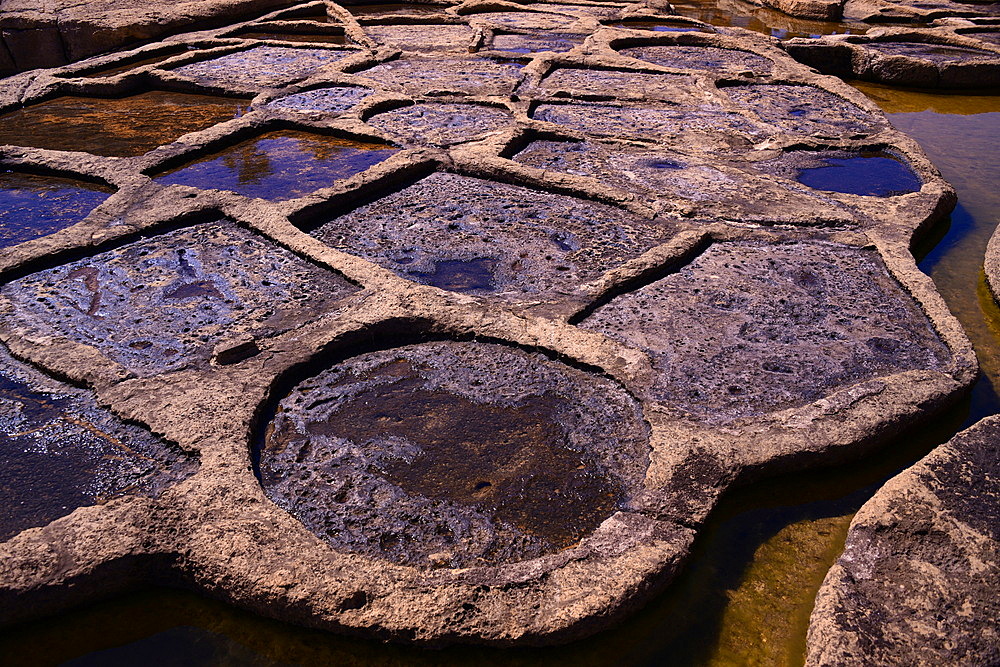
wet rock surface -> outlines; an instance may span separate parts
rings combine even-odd
[[[0,540],[6,540],[28,528],[43,526],[79,507],[105,503],[124,495],[157,496],[167,487],[189,477],[198,467],[197,457],[191,456],[140,427],[126,423],[98,404],[92,393],[56,381],[13,359],[5,348],[0,347],[0,504]]]
[[[678,272],[611,300],[580,324],[648,351],[658,372],[650,396],[699,420],[719,424],[812,402],[840,387],[912,369],[946,367],[950,353],[911,299],[888,274],[875,254],[844,246],[800,243],[775,246],[741,243],[716,244]]]
[[[658,224],[599,203],[486,180],[448,174],[434,174],[401,190],[318,226],[313,235],[330,245],[361,256],[409,279],[446,289],[483,295],[493,301],[552,300],[672,237],[675,230],[670,224]]]
[[[115,193],[80,221],[0,250],[0,341],[27,365],[91,388],[101,405],[200,456],[198,471],[154,500],[125,495],[0,541],[0,623],[11,623],[107,593],[109,571],[122,588],[155,576],[288,621],[410,642],[556,643],[596,632],[640,605],[674,578],[718,496],[735,483],[859,455],[947,405],[975,379],[975,359],[961,330],[908,252],[914,235],[947,214],[955,195],[916,145],[898,132],[857,91],[794,62],[772,40],[631,3],[502,3],[471,0],[458,6],[306,4],[51,69],[21,73],[0,82],[0,170],[104,183]],[[882,191],[844,192],[802,176],[856,158],[903,166],[914,181]],[[344,39],[341,45],[288,41],[292,37]],[[64,207],[72,220],[90,205]]]
[[[258,46],[245,51],[241,51],[179,67],[174,70],[176,74],[209,84],[233,84],[239,86],[266,86],[283,85],[306,77],[322,67],[329,66],[350,55],[350,51],[345,50],[268,46]]]
[[[263,338],[300,326],[355,289],[341,277],[312,264],[225,220],[164,233],[85,259],[17,279],[0,288],[0,298],[6,299],[25,326],[57,334],[96,347],[120,364],[138,374],[146,376],[208,361],[214,340],[241,332]]]
[[[514,120],[506,109],[486,106],[443,103],[425,103],[401,108],[379,114],[369,120],[370,124],[399,138],[406,143],[444,145],[481,140],[511,126]]]
[[[833,665],[861,661],[871,664],[996,664],[1000,659],[1000,630],[997,626],[1000,609],[995,589],[1000,563],[1000,418],[990,417],[963,432],[887,483],[859,512],[852,522],[844,553],[827,575],[810,619],[808,665]]]
[[[647,437],[638,404],[613,384],[538,356],[495,345],[459,343],[428,343],[356,357],[300,384],[281,403],[261,452],[261,475],[268,495],[336,548],[420,567],[465,567],[525,560],[574,545],[640,490],[648,461]]]

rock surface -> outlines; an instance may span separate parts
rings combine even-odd
[[[859,510],[852,523],[843,555],[829,572],[818,595],[810,623],[807,665],[871,664],[876,665],[930,665],[951,664],[990,665],[1000,663],[1000,601],[996,594],[996,583],[1000,577],[1000,417],[989,417],[957,436],[890,481]]]
[[[1,136],[0,169],[19,175],[56,174],[113,189],[99,206],[69,207],[51,231],[0,251],[0,339],[17,359],[94,392],[101,406],[200,457],[198,471],[150,496],[128,495],[85,506],[0,542],[0,622],[13,623],[148,581],[190,588],[260,613],[315,627],[421,643],[543,644],[571,640],[611,624],[667,585],[683,563],[703,522],[725,489],[770,475],[858,457],[949,405],[975,380],[976,360],[960,328],[909,253],[910,242],[954,205],[954,194],[920,150],[855,90],[796,63],[771,40],[630,4],[469,1],[455,6],[364,7],[314,3],[57,68],[14,75],[0,83],[0,128],[23,128]],[[839,187],[870,181],[888,173],[884,188]]]

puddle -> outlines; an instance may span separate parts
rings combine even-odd
[[[621,49],[621,54],[663,66],[684,69],[717,71],[721,70],[740,71],[750,71],[758,73],[769,73],[773,64],[769,59],[744,51],[704,46],[649,46]]]
[[[789,132],[824,137],[862,136],[876,133],[885,129],[885,121],[838,96],[818,88],[802,85],[761,84],[726,87],[722,89],[734,102],[750,109],[765,122]]]
[[[363,27],[365,33],[377,43],[396,47],[405,51],[422,52],[467,52],[471,50],[474,32],[470,27],[463,24],[403,24],[401,25],[367,25]]]
[[[440,14],[446,9],[448,5],[438,5],[407,3],[379,3],[374,4],[342,4],[352,15],[359,17],[381,17],[393,15],[414,16]]]
[[[353,86],[334,86],[311,90],[282,97],[268,103],[267,107],[304,112],[319,112],[337,115],[348,111],[373,93],[371,89]]]
[[[113,189],[109,187],[66,178],[0,171],[0,248],[8,247],[55,232],[79,222],[113,193]]]
[[[451,280],[446,273],[460,262],[489,263],[493,290],[487,298],[506,301],[561,299],[576,287],[673,236],[672,228],[603,204],[464,176],[436,173],[390,195],[321,224],[311,232],[325,243],[383,266],[402,277],[430,284],[434,280]],[[464,282],[450,283],[464,290]],[[441,262],[456,262],[439,267]]]
[[[641,487],[648,461],[647,436],[637,404],[612,383],[533,354],[491,344],[439,342],[356,356],[300,384],[281,402],[260,453],[261,478],[267,495],[337,549],[380,557],[408,565],[460,567],[525,560],[574,545],[624,504]]]
[[[245,196],[280,201],[296,198],[333,185],[387,159],[399,149],[383,144],[372,144],[298,131],[277,130],[249,139],[218,152],[211,154],[155,177],[161,185],[181,185],[211,189],[229,190]]]
[[[607,24],[611,27],[638,30],[645,30],[657,32],[711,32],[711,29],[703,26],[699,26],[684,22],[676,21],[669,21],[647,20],[639,19],[637,20],[626,20]]]
[[[481,140],[513,125],[514,120],[511,114],[504,109],[479,105],[469,105],[442,103],[423,103],[404,107],[378,114],[368,120],[369,124],[409,143],[437,145],[448,145]]]
[[[796,155],[801,155],[811,162],[818,160],[823,165],[804,167],[798,170],[796,180],[804,185],[819,190],[866,196],[889,197],[920,191],[921,180],[904,161],[890,154],[881,152],[865,152],[858,154],[846,154],[842,157],[811,157],[808,152],[785,154],[793,163]]]
[[[197,131],[239,116],[246,108],[248,100],[160,91],[151,91],[121,98],[107,98],[64,96],[40,103],[0,116],[0,143],[64,151],[84,151],[101,156],[128,157],[141,155],[161,145],[167,144],[187,133]]]
[[[522,54],[536,53],[548,51],[555,52],[563,52],[568,51],[584,42],[585,35],[563,34],[539,34],[535,35],[521,34],[497,34],[493,38],[490,49],[497,51]]]
[[[494,273],[498,261],[488,258],[478,258],[464,261],[458,260],[445,260],[435,262],[433,271],[428,273],[414,272],[411,275],[420,282],[442,289],[459,292],[474,292],[483,291],[488,292],[495,289]]]
[[[350,50],[316,49],[275,46],[259,46],[250,49],[178,67],[172,72],[201,82],[217,85],[231,85],[247,87],[279,87],[305,78],[325,66],[332,65],[354,53]]]
[[[242,39],[310,43],[324,43],[342,45],[350,43],[345,34],[315,33],[299,33],[259,32],[249,31],[236,34],[232,36]]]
[[[649,395],[666,406],[704,423],[717,425],[811,403],[844,386],[868,382],[875,392],[883,387],[875,378],[915,369],[945,370],[951,356],[921,309],[888,273],[876,253],[839,245],[812,243],[769,245],[747,242],[716,243],[676,273],[622,295],[596,310],[579,325],[643,349],[651,356],[657,376]]]
[[[678,15],[699,20],[719,27],[738,27],[750,30],[782,40],[799,37],[806,38],[813,38],[831,34],[865,34],[870,27],[862,23],[848,21],[838,22],[798,19],[779,11],[757,6],[738,0],[677,0],[670,5]]]
[[[0,296],[14,308],[8,316],[29,324],[33,328],[91,346],[139,376],[147,377],[189,366],[206,365],[216,345],[244,334],[258,339],[277,335],[313,320],[357,289],[338,275],[317,266],[227,221],[218,221],[172,231],[9,282],[0,289]]]
[[[407,93],[416,95],[449,92],[486,96],[493,95],[509,95],[520,78],[523,65],[518,63],[500,62],[487,59],[468,59],[448,58],[426,59],[410,58],[386,62],[358,73],[358,77],[366,77],[384,85],[397,88]]]
[[[4,347],[0,346],[0,515],[0,542],[27,528],[46,525],[80,507],[102,504],[122,495],[157,496],[165,488],[187,477],[197,469],[197,462],[140,427],[127,424],[99,406],[91,393],[59,383],[14,360]]]

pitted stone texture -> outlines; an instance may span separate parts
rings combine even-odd
[[[886,129],[887,123],[883,118],[867,112],[846,100],[826,91],[811,86],[762,84],[728,87],[724,89],[733,101],[753,111],[764,121],[784,131],[798,134],[834,138],[870,135]]]
[[[415,95],[443,92],[453,92],[484,96],[493,95],[509,95],[520,78],[522,65],[495,61],[481,58],[463,59],[451,58],[427,59],[407,58],[383,63],[357,74],[387,86]]]
[[[771,71],[772,62],[764,57],[744,51],[706,46],[661,45],[627,48],[619,51],[624,55],[666,67],[682,69],[735,72],[749,71],[758,74],[765,74]]]
[[[586,35],[565,33],[559,34],[540,33],[538,34],[498,34],[494,36],[490,45],[493,50],[525,54],[549,51],[554,52],[566,52],[583,43]]]
[[[885,55],[895,55],[911,57],[932,62],[936,64],[965,61],[971,59],[977,59],[1000,60],[1000,54],[988,51],[963,47],[941,44],[914,42],[873,41],[865,44],[865,48],[879,52]]]
[[[178,447],[169,444],[142,428],[126,423],[98,405],[92,393],[60,383],[13,359],[7,350],[0,345],[0,543],[29,527],[42,526],[80,507],[104,503],[123,495],[157,496],[167,487],[187,477],[197,469],[197,459],[183,455]]]
[[[861,663],[875,665],[1000,665],[1000,600],[996,589],[1000,571],[1000,417],[987,418],[957,436],[887,483],[859,510],[851,525],[844,552],[827,576],[817,598],[808,633],[808,666],[828,666]]]
[[[258,47],[178,67],[173,71],[179,75],[218,85],[232,84],[245,87],[279,87],[307,77],[322,67],[333,64],[355,52],[348,50],[267,46]]]
[[[373,353],[350,359],[298,385],[280,404],[261,453],[261,476],[267,495],[335,548],[415,566],[458,567],[516,562],[572,546],[618,510],[627,508],[629,498],[641,489],[649,458],[648,437],[638,404],[613,383],[531,353],[493,344],[438,342]]]
[[[267,108],[296,111],[309,113],[318,112],[326,114],[337,115],[343,114],[357,105],[372,94],[371,89],[355,86],[333,86],[292,94],[272,101],[267,104]]]
[[[110,196],[111,188],[66,178],[0,171],[0,249],[18,244],[59,230],[81,221]]]
[[[379,264],[408,279],[456,291],[469,292],[495,300],[519,302],[557,299],[592,279],[672,237],[674,228],[603,204],[464,176],[436,173],[404,189],[323,224],[313,233],[326,243]]]
[[[558,67],[542,79],[541,88],[549,94],[558,95],[597,95],[602,97],[659,99],[674,100],[685,97],[691,93],[690,88],[696,81],[687,75],[590,68]]]
[[[769,245],[750,242],[716,243],[679,272],[618,297],[598,309],[579,325],[641,348],[651,356],[657,375],[650,396],[704,423],[723,424],[813,402],[842,387],[909,370],[945,370],[951,356],[920,307],[888,273],[877,253],[842,245],[812,242]]]
[[[472,46],[474,32],[470,27],[463,24],[402,24],[400,25],[372,25],[364,26],[364,31],[378,44],[396,47],[405,51],[424,52],[469,52]]]
[[[765,135],[763,130],[742,116],[711,105],[695,107],[658,107],[646,105],[626,105],[587,103],[567,103],[563,104],[541,104],[534,110],[533,119],[554,123],[596,136],[628,138],[639,136],[654,136],[665,146],[713,153],[744,152]]]
[[[621,189],[654,198],[678,198],[693,202],[698,215],[747,222],[833,226],[855,224],[854,218],[841,203],[805,194],[800,187],[782,185],[749,173],[750,164],[742,161],[723,162],[706,156],[699,157],[664,149],[641,148],[628,144],[539,140],[532,143],[513,158],[517,162],[542,169],[589,177]]]
[[[53,269],[49,269],[10,282],[0,290],[2,297],[13,305],[14,316],[38,329],[92,346],[137,375],[150,376],[180,368],[207,363],[216,344],[239,335],[267,337],[291,330],[314,319],[357,288],[339,276],[312,264],[231,223],[221,221],[168,232]]]
[[[509,11],[507,12],[487,12],[471,14],[464,17],[473,22],[483,22],[494,25],[525,30],[537,30],[556,31],[568,29],[578,21],[578,17],[545,12],[527,12]]]
[[[378,114],[370,119],[368,123],[399,138],[407,143],[438,145],[448,145],[484,139],[512,125],[514,119],[507,110],[491,106],[444,103],[419,103]]]

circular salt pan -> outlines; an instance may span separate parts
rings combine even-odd
[[[434,342],[365,354],[341,363],[298,385],[281,401],[262,448],[260,462],[261,480],[269,497],[338,550],[380,557],[407,565],[460,567],[512,562],[536,557],[574,545],[627,503],[641,488],[649,462],[648,434],[638,404],[615,383],[532,353],[494,344]]]

